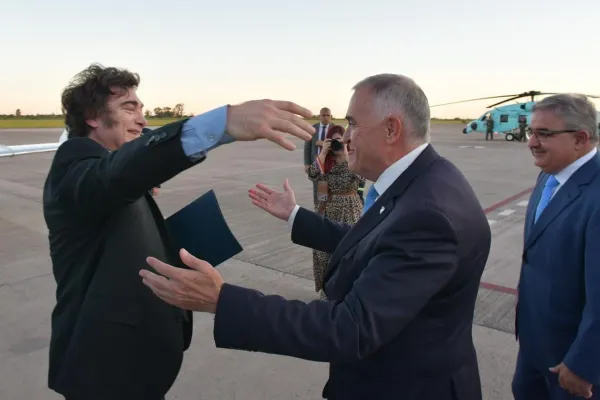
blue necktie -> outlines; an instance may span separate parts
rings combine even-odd
[[[367,211],[377,198],[379,194],[375,188],[374,184],[372,184],[369,189],[367,195],[365,199],[363,210],[363,214],[367,212]]]
[[[551,198],[554,191],[559,184],[559,183],[553,175],[550,175],[546,182],[536,210],[535,218],[534,222],[538,221],[539,217],[550,201]]]

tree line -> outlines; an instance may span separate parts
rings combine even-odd
[[[179,103],[172,107],[169,106],[157,107],[151,110],[147,108],[144,114],[146,118],[175,118],[173,119],[195,116],[191,113],[187,114],[185,113],[184,104]],[[17,109],[13,114],[0,114],[0,119],[36,119],[40,120],[53,119],[60,119],[64,118],[64,114],[58,114],[54,113],[48,114],[24,114],[21,109]]]
[[[185,114],[184,104],[178,103],[173,107],[168,106],[156,107],[152,110],[146,109],[144,114],[146,118],[177,119],[187,117],[194,117],[193,113]],[[64,114],[23,114],[22,109],[16,109],[15,113],[11,114],[0,114],[0,119],[4,120],[11,119],[32,119],[37,120],[60,119],[64,118]],[[461,118],[457,117],[452,119],[436,118],[432,118],[433,121],[437,120],[440,121],[450,121],[452,120],[466,123],[471,119],[467,118]],[[312,119],[318,120],[321,116],[313,114]]]

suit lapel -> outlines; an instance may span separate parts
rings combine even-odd
[[[179,256],[179,249],[176,248],[174,244],[175,243],[170,234],[166,226],[164,218],[159,208],[152,195],[147,193],[143,196],[147,202],[149,206],[153,216],[161,237],[166,245],[166,250],[168,254],[171,258],[170,262],[179,267],[189,269],[181,260]]]
[[[397,198],[401,196],[418,175],[428,168],[439,156],[430,144],[415,160],[372,205],[343,238],[332,255],[331,259],[326,271],[324,279],[328,279],[337,266],[341,257],[347,253],[352,247],[384,220],[394,207]]]
[[[545,179],[539,179],[529,201],[528,206],[525,223],[525,232],[524,236],[525,240],[530,236],[534,221],[535,211],[539,202],[543,188],[545,183]]]
[[[317,154],[317,149],[316,144],[319,139],[320,135],[320,123],[317,123],[314,125],[316,132],[312,139],[311,148],[313,162],[315,158],[316,160]]]
[[[588,184],[594,177],[600,168],[600,154],[598,154],[576,171],[560,189],[551,200],[540,216],[537,222],[530,229],[530,233],[526,240],[525,249],[529,248],[544,231],[551,222],[558,217],[563,210],[581,195],[584,186]],[[533,223],[536,206],[532,206],[529,217]],[[547,178],[539,183],[539,188],[542,188]]]

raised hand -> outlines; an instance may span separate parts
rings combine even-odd
[[[229,107],[227,118],[227,133],[238,141],[252,141],[263,138],[271,141],[289,150],[293,150],[297,147],[285,136],[289,134],[295,136],[305,141],[311,140],[315,132],[315,128],[301,117],[312,117],[312,112],[292,102],[286,101],[262,100],[253,100]]]
[[[278,218],[286,221],[288,220],[296,205],[295,195],[289,184],[288,180],[286,179],[283,186],[284,188],[284,192],[278,192],[262,184],[257,184],[255,188],[249,189],[249,196],[251,199],[253,204]]]

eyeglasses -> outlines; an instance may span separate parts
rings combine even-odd
[[[528,137],[534,136],[539,140],[544,140],[559,134],[566,133],[574,133],[580,131],[578,130],[550,130],[542,129],[534,131],[534,130],[529,127],[527,128],[526,129],[526,133]]]

